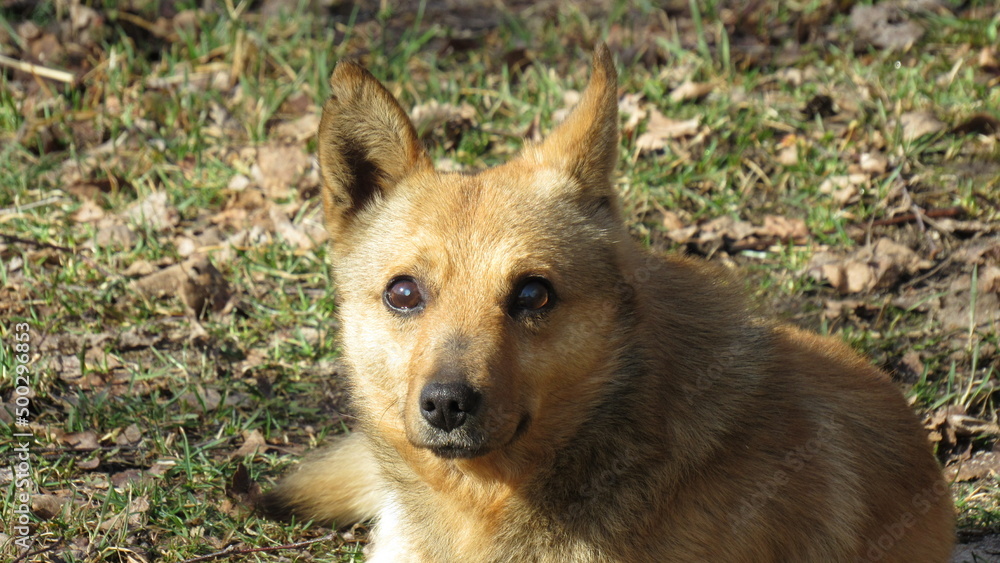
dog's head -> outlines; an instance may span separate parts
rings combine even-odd
[[[407,116],[392,95],[367,71],[352,62],[339,63],[331,79],[333,97],[325,104],[319,136],[319,156],[324,179],[323,201],[338,294],[345,358],[351,367],[355,398],[366,428],[399,449],[440,458],[479,458],[523,444],[556,444],[560,436],[573,432],[588,404],[601,394],[611,370],[627,286],[622,277],[628,241],[611,179],[618,152],[616,73],[607,47],[597,46],[590,83],[573,113],[542,143],[529,146],[508,163],[473,175],[435,172]]]

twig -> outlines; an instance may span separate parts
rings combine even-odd
[[[0,66],[6,66],[44,78],[50,79],[70,84],[75,84],[77,80],[75,74],[65,71],[50,68],[39,65],[24,62],[4,55],[0,55]]]
[[[66,539],[58,539],[55,543],[45,548],[40,549],[25,553],[19,556],[12,561],[12,563],[21,563],[22,561],[26,561],[30,557],[32,558],[36,556],[53,550],[65,543]]]
[[[22,211],[44,206],[58,201],[63,198],[59,196],[51,196],[40,200],[15,207],[5,208],[0,208],[0,216],[9,214],[18,213]]]
[[[907,289],[915,286],[925,280],[931,278],[952,262],[953,255],[949,254],[938,264],[931,269],[916,277],[909,280],[900,286],[900,289]]]
[[[4,233],[0,233],[0,238],[16,243],[33,245],[33,246],[55,250],[74,254],[78,253],[75,249],[35,240],[22,238],[17,236]]]
[[[925,215],[925,211],[914,201],[906,186],[902,186],[902,190],[904,195],[909,204],[912,211],[916,218],[916,223],[920,232],[924,234],[930,249],[931,255],[936,255],[939,250],[938,246],[932,237],[927,235],[927,223],[939,231],[943,231],[935,221]]]
[[[922,233],[926,231],[926,225],[925,225],[922,217],[923,211],[913,200],[907,188],[903,185],[902,190],[904,195],[913,213],[918,228]]]
[[[254,553],[267,552],[292,549],[296,549],[336,538],[336,532],[333,532],[320,538],[305,541],[292,544],[285,544],[276,546],[238,549],[234,548],[228,548],[221,551],[185,560],[180,563],[194,563],[211,560],[234,555],[242,555]]]
[[[110,453],[118,452],[123,454],[136,453],[141,454],[149,451],[145,448],[140,446],[116,445],[114,446],[100,446],[93,448],[77,448],[69,446],[59,447],[46,447],[45,451],[41,452],[37,455],[45,459],[50,459],[68,454],[83,457],[95,452]]]
[[[93,259],[72,248],[20,237],[0,232],[0,239],[4,239],[14,243],[33,245],[37,247],[50,249],[71,254],[90,264],[94,269],[107,278],[112,278],[111,274]]]
[[[930,218],[953,217],[959,215],[963,211],[961,207],[952,207],[941,209],[931,209],[922,212],[922,217],[918,217],[917,213],[909,213],[888,218],[875,220],[870,224],[873,226],[883,226],[921,221],[925,218]]]

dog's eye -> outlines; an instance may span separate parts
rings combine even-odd
[[[388,285],[384,293],[384,301],[391,308],[399,312],[411,312],[422,307],[424,301],[418,285],[415,280],[409,277],[399,277],[392,280]]]
[[[539,278],[527,278],[519,287],[516,291],[513,302],[513,308],[515,312],[537,312],[546,308],[551,305],[553,296],[550,286],[546,280]]]

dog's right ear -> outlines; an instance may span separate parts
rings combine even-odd
[[[421,169],[432,169],[432,164],[420,143],[410,119],[390,92],[364,68],[353,62],[339,62],[330,79],[333,94],[324,106],[318,137],[320,163],[324,185],[322,193],[326,228],[335,242],[342,238],[354,217],[369,204],[387,194],[405,177]]]

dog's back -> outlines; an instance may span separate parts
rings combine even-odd
[[[372,76],[356,65],[342,64],[335,71],[319,137],[326,219],[339,295],[343,345],[361,429],[283,481],[262,503],[265,511],[340,522],[376,517],[372,561],[945,561],[952,541],[952,509],[947,488],[920,427],[892,382],[841,344],[771,323],[750,312],[732,276],[700,261],[651,255],[629,240],[611,180],[618,150],[616,76],[608,50],[601,45],[594,56],[594,76],[578,107],[544,143],[529,146],[511,162],[475,175],[435,174],[402,108]]]

